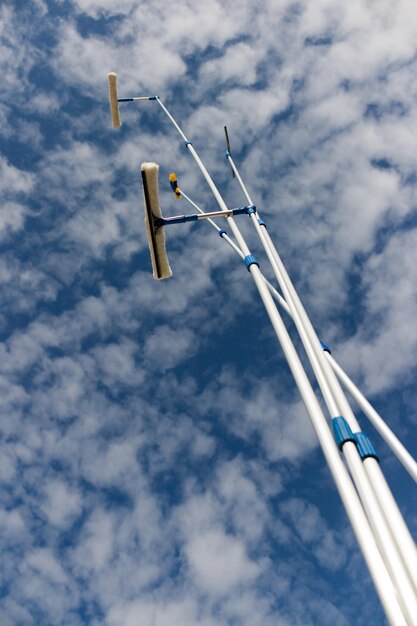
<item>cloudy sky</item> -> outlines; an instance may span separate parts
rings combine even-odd
[[[231,207],[245,202],[224,158],[223,125],[228,125],[234,156],[319,333],[340,362],[415,456],[417,348],[417,252],[417,14],[413,0],[266,0],[194,2],[187,0],[4,0],[0,6],[1,130],[0,175],[0,405],[0,547],[0,623],[6,626],[381,626],[385,619],[290,374],[245,267],[207,224],[173,226],[167,234],[173,278],[159,283],[152,278],[144,226],[139,169],[142,160],[160,163],[161,204],[166,215],[188,211],[184,200],[176,201],[169,189],[168,173],[174,170],[183,189],[207,210],[216,208],[195,165],[157,104],[149,102],[124,106],[121,131],[111,130],[107,93],[107,72],[118,72],[120,97],[159,94],[183,126]],[[358,411],[358,417],[380,453],[383,468],[413,533],[417,530],[416,486]],[[267,276],[271,275],[246,216],[238,219]]]

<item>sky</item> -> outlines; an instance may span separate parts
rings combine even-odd
[[[385,618],[292,378],[249,275],[241,261],[206,223],[172,226],[166,236],[173,278],[161,282],[153,280],[145,230],[139,166],[144,160],[160,163],[161,205],[165,216],[189,211],[184,199],[176,200],[169,188],[169,172],[176,171],[181,188],[207,211],[217,208],[188,152],[154,101],[123,105],[121,130],[111,129],[106,73],[117,71],[120,97],[160,95],[185,130],[231,207],[246,203],[224,157],[223,125],[228,126],[234,158],[318,332],[335,357],[409,449],[416,456],[417,283],[417,13],[411,0],[220,1],[162,0],[3,0],[0,9],[0,146],[0,551],[0,623],[10,626],[381,626]],[[417,536],[417,503],[415,484],[355,406],[359,421],[376,446],[385,473],[412,532]],[[247,217],[238,221],[267,278],[272,275]],[[300,345],[289,319],[283,316],[295,342]]]

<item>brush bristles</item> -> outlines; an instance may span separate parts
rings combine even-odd
[[[108,74],[109,96],[111,114],[112,120],[112,124],[113,128],[120,128],[121,124],[120,114],[119,109],[117,95],[117,74],[113,72]]]
[[[142,163],[141,170],[145,203],[145,223],[152,265],[154,278],[159,280],[171,277],[172,273],[169,263],[165,246],[165,238],[163,226],[155,227],[155,218],[160,218],[162,215],[159,203],[158,184],[158,174],[159,166],[155,163]]]

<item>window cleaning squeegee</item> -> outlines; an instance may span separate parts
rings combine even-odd
[[[159,166],[155,163],[142,163],[141,170],[143,187],[145,204],[145,222],[154,278],[157,279],[164,279],[172,276],[172,272],[169,263],[165,245],[165,236],[162,223],[162,216],[159,203],[158,184],[158,176]]]
[[[117,74],[114,72],[110,72],[108,75],[109,101],[112,120],[112,127],[117,129],[121,127],[121,120],[119,106],[119,102],[147,101],[151,100],[155,100],[158,98],[155,96],[145,96],[129,98],[118,98],[117,89]]]
[[[163,217],[159,203],[158,184],[158,177],[159,165],[155,163],[150,163],[144,162],[141,167],[142,180],[144,193],[145,205],[145,223],[153,270],[153,275],[155,279],[162,279],[172,277],[172,272],[168,260],[165,244],[165,236],[163,227],[173,224],[179,224],[198,221],[215,217],[229,217],[236,215],[244,214],[249,215],[256,212],[256,207],[252,205],[225,210],[206,212],[199,214],[177,215],[169,217]],[[175,193],[179,191],[176,186]]]
[[[119,108],[117,94],[117,74],[111,71],[108,75],[109,98],[111,115],[112,119],[112,124],[113,128],[120,128],[121,124],[121,121]]]

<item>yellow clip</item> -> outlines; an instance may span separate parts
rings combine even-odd
[[[181,193],[179,188],[178,187],[177,178],[175,173],[170,173],[169,177],[170,179],[170,183],[172,190],[178,200],[181,196]]]

